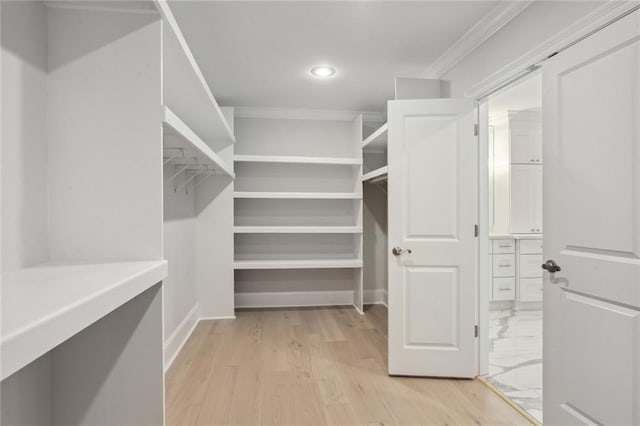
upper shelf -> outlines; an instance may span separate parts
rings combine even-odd
[[[162,16],[164,25],[163,36],[163,103],[169,107],[179,116],[201,137],[204,142],[216,151],[235,142],[233,132],[222,110],[218,104],[197,63],[174,17],[166,0],[155,0],[156,6]]]
[[[2,274],[2,284],[0,349],[1,357],[0,380],[4,379],[49,351],[77,333],[162,280],[167,276],[167,261],[133,262],[89,264],[45,264]]]
[[[245,155],[234,155],[234,161],[239,162],[275,163],[315,164],[338,165],[361,165],[363,161],[359,158],[343,158],[321,157],[282,156]]]
[[[362,142],[361,148],[366,151],[382,151],[386,150],[387,145],[387,141],[388,123],[386,123],[383,125]]]
[[[257,234],[261,233],[276,234],[284,233],[287,234],[293,233],[300,234],[322,233],[333,234],[343,233],[354,234],[358,234],[362,233],[362,227],[358,226],[234,226],[234,233],[248,233]]]
[[[170,159],[172,155],[176,156],[171,160],[176,160],[197,159],[199,165],[207,165],[212,169],[234,179],[235,175],[230,166],[206,144],[177,116],[168,107],[163,106],[163,113],[164,137],[164,148],[184,150],[182,152],[168,153]]]
[[[248,192],[240,191],[238,192],[234,192],[234,198],[241,199],[312,199],[362,199],[362,193],[330,192],[332,193],[324,192],[323,193],[317,192]]]
[[[365,174],[361,177],[362,182],[374,182],[383,181],[387,179],[388,170],[388,166],[385,166]]]

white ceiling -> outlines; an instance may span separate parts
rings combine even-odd
[[[539,71],[527,77],[520,80],[497,93],[489,97],[489,116],[496,117],[506,114],[507,111],[539,110],[542,104],[541,93],[541,75]]]
[[[265,107],[376,111],[386,110],[386,101],[394,97],[394,77],[418,77],[450,46],[495,6],[497,1],[335,1],[172,1],[171,8],[196,58],[218,101],[223,105]],[[313,79],[308,70],[316,64],[330,64],[338,70],[335,77],[325,80]]]

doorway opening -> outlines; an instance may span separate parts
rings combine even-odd
[[[487,286],[488,296],[488,362],[484,377],[496,390],[541,423],[543,410],[542,365],[543,302],[541,265],[543,261],[542,185],[543,161],[542,153],[541,96],[541,75],[537,71],[488,97],[488,202],[486,206],[489,225],[487,262],[488,266]]]

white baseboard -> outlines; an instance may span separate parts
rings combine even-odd
[[[386,304],[386,291],[383,289],[364,289],[364,304]]]
[[[201,317],[200,316],[199,321],[214,320],[237,319],[236,318],[235,314],[231,316],[227,316],[211,317]]]
[[[164,371],[166,372],[174,361],[177,356],[199,322],[198,313],[199,307],[197,303],[196,303],[186,316],[166,341],[164,345]]]
[[[388,308],[388,293],[387,289],[384,289],[383,292],[383,305]]]
[[[260,308],[295,307],[318,306],[349,305],[353,305],[353,292],[348,290],[343,291],[331,291],[299,292],[267,292],[235,293],[235,306],[238,308]]]

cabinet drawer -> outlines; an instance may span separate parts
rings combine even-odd
[[[515,300],[515,278],[493,278],[492,283],[492,301],[500,301]]]
[[[523,240],[519,240],[519,248],[521,254],[543,254],[543,239],[525,239]]]
[[[511,254],[494,254],[492,264],[493,273],[493,277],[511,277],[515,276],[515,255]]]
[[[542,270],[541,266],[543,262],[543,256],[540,254],[521,254],[519,257],[519,278],[533,278],[542,277]]]
[[[543,282],[542,278],[521,278],[519,281],[519,301],[528,302],[538,301],[542,301],[543,297]]]
[[[496,239],[492,241],[492,253],[497,254],[511,253],[515,253],[515,239]]]

